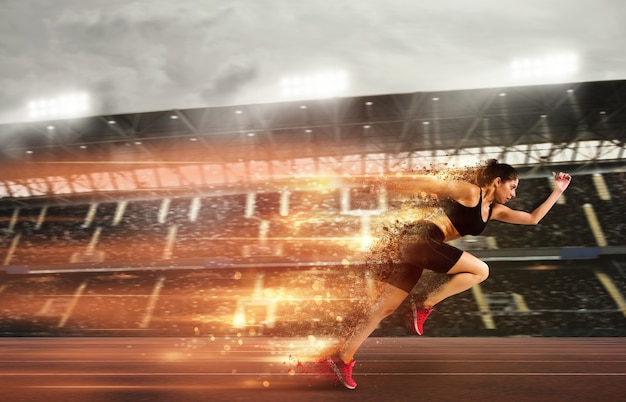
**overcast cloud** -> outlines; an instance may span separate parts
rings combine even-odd
[[[626,55],[624,51],[626,4],[623,0],[534,0],[516,1],[494,0],[440,0],[436,1],[380,0],[238,0],[0,0],[0,122],[25,120],[26,103],[31,99],[57,95],[68,90],[85,90],[91,93],[95,114],[111,114],[237,104],[285,101],[279,90],[281,77],[327,70],[343,70],[348,73],[349,85],[343,96],[458,89],[545,83],[560,80],[552,77],[516,83],[510,76],[510,61],[519,57],[540,57],[553,52],[574,52],[579,55],[580,69],[561,81],[594,81],[626,78]]]

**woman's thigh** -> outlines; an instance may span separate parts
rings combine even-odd
[[[452,267],[447,273],[450,274],[469,273],[486,277],[489,275],[489,268],[487,264],[483,261],[479,259],[471,254],[467,252],[463,252],[459,259]]]

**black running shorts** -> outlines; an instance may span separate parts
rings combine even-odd
[[[394,262],[388,276],[382,280],[409,293],[420,279],[423,269],[427,269],[441,273],[447,273],[458,261],[463,253],[463,251],[444,242],[445,236],[439,227],[432,222],[421,221],[405,226],[400,235],[399,248],[400,261]]]

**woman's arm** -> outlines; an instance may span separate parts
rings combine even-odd
[[[388,178],[385,184],[386,191],[403,194],[414,194],[422,192],[436,195],[440,197],[448,197],[456,200],[464,204],[473,205],[477,202],[480,192],[480,188],[474,184],[461,180],[445,180],[430,176],[424,175],[411,175],[407,176],[399,176]]]
[[[493,205],[492,219],[514,224],[536,225],[541,221],[554,205],[558,199],[568,186],[571,181],[571,175],[561,172],[557,175],[554,171],[553,176],[555,187],[553,191],[543,203],[530,213],[512,209],[506,206],[499,204]]]

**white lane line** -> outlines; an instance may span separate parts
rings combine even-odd
[[[383,360],[379,359],[373,360],[368,360],[363,359],[357,360],[360,364],[361,362],[376,363],[448,363],[558,363],[626,363],[626,360],[471,360],[467,359],[453,360],[444,360],[440,359],[428,360],[398,359],[393,359]]]
[[[481,373],[377,373],[373,375],[388,376],[626,376],[626,373],[557,373],[535,372],[513,373],[489,372],[485,372]],[[367,373],[367,376],[371,376],[371,373]]]
[[[173,390],[211,390],[222,389],[233,390],[233,384],[229,384],[225,384],[185,385],[146,385],[126,386],[122,385],[118,386],[114,385],[43,385],[19,386],[14,388],[46,389],[91,389],[95,390],[100,389],[164,389],[172,391]],[[243,383],[239,383],[236,385],[237,389],[258,389],[258,382],[254,382],[247,380],[248,384]]]
[[[114,373],[2,373],[1,376],[26,377],[81,377],[90,376],[101,377],[116,376],[114,377],[125,376],[143,377],[152,376],[196,376],[215,377],[226,376],[230,377],[255,376],[280,376],[289,377],[294,376],[288,373],[268,373],[264,372],[246,373],[211,373],[183,372],[128,373],[116,372]],[[369,373],[356,374],[356,376],[626,376],[626,373],[617,373],[613,372],[601,373],[595,372],[591,373],[567,372],[479,372],[463,372],[443,373],[431,372],[417,373],[413,372],[391,373]],[[319,375],[319,373],[298,373],[295,375],[302,376]]]
[[[463,359],[459,360],[444,360],[436,359],[432,360],[396,359],[359,359],[357,363],[517,363],[544,363],[549,364],[572,363],[626,363],[626,360],[467,360]],[[166,363],[172,363],[172,361],[161,359],[129,360],[45,360],[0,360],[0,364],[26,364],[49,363],[65,363],[69,364],[80,363],[96,364],[101,363],[122,363],[127,364]],[[235,362],[254,363],[275,362],[282,359],[271,358],[263,359],[259,358],[245,359],[237,359],[217,360],[192,357],[173,361],[173,363],[193,363],[204,362],[208,363],[217,362]],[[313,361],[284,357],[286,359],[308,363]]]
[[[19,388],[51,389],[135,389],[158,388],[151,386],[131,386],[113,385],[109,386],[101,385],[37,385],[33,386],[23,386]]]

